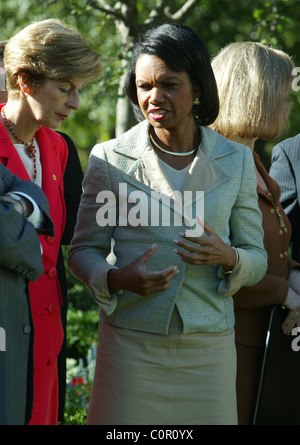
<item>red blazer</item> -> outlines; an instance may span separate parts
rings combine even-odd
[[[68,154],[67,146],[63,138],[51,129],[41,127],[36,134],[40,150],[40,157],[42,168],[42,188],[48,199],[50,207],[50,212],[54,225],[55,237],[40,235],[40,240],[43,250],[44,274],[34,282],[30,282],[29,287],[35,333],[34,346],[34,366],[38,368],[43,367],[46,363],[55,361],[60,351],[63,339],[63,332],[60,314],[60,308],[62,301],[56,266],[60,242],[63,233],[65,222],[65,207],[63,191],[63,176]],[[22,179],[30,180],[27,172],[5,129],[0,121],[0,162]]]

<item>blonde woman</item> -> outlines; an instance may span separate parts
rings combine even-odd
[[[63,340],[63,333],[60,316],[61,296],[56,266],[60,242],[65,222],[65,205],[63,195],[63,176],[68,154],[65,140],[54,131],[70,115],[71,111],[79,108],[79,91],[86,81],[96,78],[100,75],[100,56],[88,46],[77,32],[63,25],[60,21],[50,19],[29,25],[9,40],[5,45],[4,60],[8,98],[7,103],[1,107],[0,128],[0,162],[21,178],[33,181],[43,189],[49,201],[51,215],[54,223],[55,237],[40,236],[43,252],[44,273],[38,280],[29,285],[30,298],[35,331],[34,350],[34,397],[31,424],[57,424],[58,403],[57,359]],[[31,387],[27,393],[31,396]]]
[[[283,325],[284,332],[289,333],[300,318],[300,281],[299,264],[289,258],[287,253],[291,235],[290,224],[279,202],[280,192],[279,186],[268,174],[254,149],[256,139],[273,140],[280,135],[289,116],[290,107],[287,97],[291,89],[293,63],[290,57],[283,52],[255,42],[243,42],[229,44],[213,59],[212,64],[218,87],[220,102],[220,113],[211,127],[230,140],[239,142],[250,147],[254,156],[259,205],[263,216],[264,243],[268,256],[268,270],[263,279],[254,286],[241,288],[234,297],[236,323],[235,327],[238,363],[237,378],[237,395],[239,424],[252,424],[271,305],[284,304],[289,310]]]

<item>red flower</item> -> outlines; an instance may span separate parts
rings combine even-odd
[[[82,378],[84,377],[74,377],[71,382],[72,386],[74,387],[75,385],[86,384],[88,383]]]

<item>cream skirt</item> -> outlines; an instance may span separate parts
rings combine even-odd
[[[237,425],[236,394],[236,356],[234,340],[234,329],[221,333],[211,333],[182,334],[177,332],[177,320],[173,321],[173,328],[168,336],[141,332],[115,327],[101,320],[99,328],[99,340],[95,373],[87,420],[87,425]]]

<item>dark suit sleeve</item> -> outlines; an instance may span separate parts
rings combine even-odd
[[[42,226],[36,229],[38,234],[40,235],[42,234],[51,236],[55,236],[53,223],[50,214],[49,204],[47,199],[44,193],[41,188],[32,183],[28,181],[23,181],[18,183],[17,181],[10,187],[9,192],[16,192],[14,193],[22,192],[32,198],[38,206],[40,211],[43,215]]]
[[[32,224],[15,210],[13,204],[1,199],[0,204],[0,266],[13,270],[25,276],[32,281],[36,280],[43,272],[43,267],[41,255],[41,248],[37,233]],[[32,197],[46,215],[47,221],[47,226],[52,230],[52,222],[49,213],[49,207],[48,202],[44,194],[40,188],[29,181],[22,180],[13,174],[0,163],[0,197],[9,192],[23,192]]]
[[[31,223],[30,223],[15,210],[12,203],[0,201],[0,225],[1,229],[0,242],[0,266],[10,269],[23,275],[34,282],[43,272],[43,267],[41,255],[41,248],[36,230]]]
[[[300,217],[300,207],[299,203],[300,199],[299,184],[300,174],[299,176],[300,166],[299,160],[300,138],[299,136],[289,139],[275,146],[272,152],[272,162],[270,170],[270,175],[279,185],[281,189],[281,194],[280,201],[290,221],[292,228],[291,244],[292,246],[292,258],[298,262],[300,262],[300,233],[299,229]]]
[[[282,145],[278,143],[274,148],[272,152],[272,162],[270,170],[270,175],[279,185],[281,189],[281,196],[280,200],[282,205],[285,210],[286,214],[290,214],[297,204],[297,190],[296,179],[295,175],[294,168]]]

